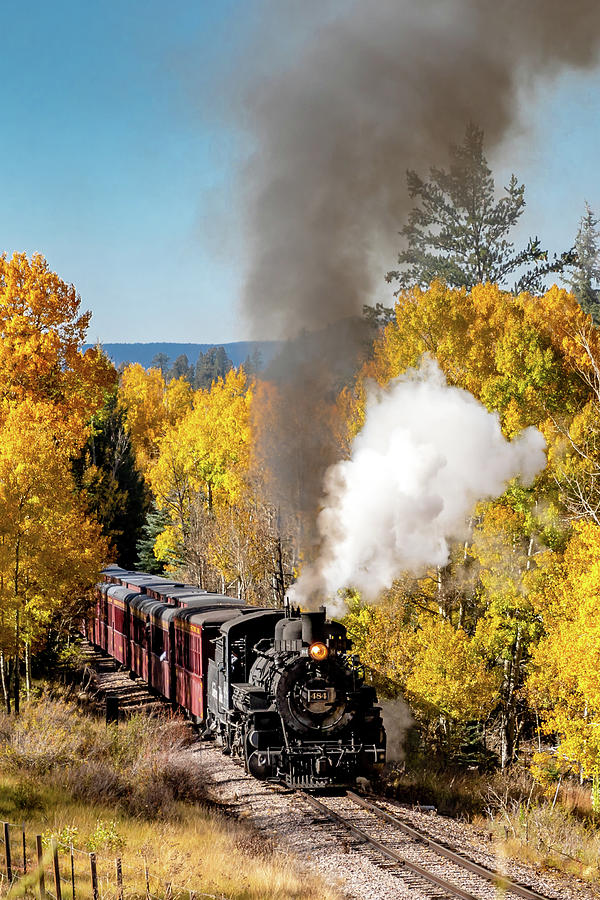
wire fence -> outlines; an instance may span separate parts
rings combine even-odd
[[[72,842],[62,842],[55,838],[48,840],[41,835],[27,834],[25,825],[0,821],[0,896],[23,897],[37,897],[41,900],[125,900],[127,896],[148,900],[231,900],[226,895],[209,893],[178,885],[153,873],[146,858],[140,855],[138,866],[119,857],[85,851],[74,847]]]

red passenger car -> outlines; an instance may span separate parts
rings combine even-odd
[[[129,636],[130,646],[130,667],[133,672],[148,682],[148,648],[150,637],[150,620],[142,606],[148,603],[148,598],[140,593],[129,602],[130,612],[130,632]]]
[[[214,646],[212,642],[218,635],[221,624],[241,614],[239,608],[222,608],[206,608],[202,610],[198,608],[178,609],[172,616],[174,633],[175,651],[174,659],[175,691],[175,702],[181,707],[188,710],[193,720],[199,722],[205,718],[206,688],[206,674],[209,658],[214,657]]]
[[[106,594],[110,587],[110,583],[105,583],[97,585],[95,612],[91,630],[92,634],[92,641],[94,645],[106,651],[107,647],[108,613],[108,608]]]
[[[174,700],[174,695],[171,676],[171,638],[169,618],[164,613],[173,611],[169,605],[149,598],[146,602],[138,607],[149,617],[150,639],[147,645],[148,653],[148,683],[151,688],[169,700]]]
[[[117,585],[110,585],[106,595],[108,610],[108,625],[107,652],[128,668],[130,664],[130,613],[129,602],[135,598],[137,594],[125,587]]]
[[[149,687],[178,707],[185,709],[196,723],[202,722],[206,714],[206,677],[209,659],[214,659],[214,641],[218,637],[221,625],[246,613],[256,612],[257,608],[247,606],[241,599],[213,593],[146,573],[128,571],[111,565],[103,573],[106,582],[97,586],[95,614],[90,632],[94,643],[146,681]]]

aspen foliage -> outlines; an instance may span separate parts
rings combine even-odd
[[[167,385],[159,368],[152,368],[147,371],[138,363],[126,367],[122,374],[120,384],[120,400],[126,415],[128,430],[132,443],[138,468],[143,474],[147,474],[151,465],[159,455],[158,445],[168,428],[174,425],[191,407],[192,389],[184,377],[171,380]]]
[[[73,285],[66,284],[53,272],[40,254],[34,254],[29,260],[25,254],[14,254],[12,259],[0,255],[0,397],[0,415],[7,404],[29,400],[50,402],[48,414],[53,422],[58,440],[73,450],[85,442],[87,428],[91,415],[102,403],[105,391],[113,385],[115,380],[114,368],[98,348],[80,352],[90,318],[90,312],[80,313],[81,300]]]
[[[279,510],[267,501],[264,488],[267,469],[259,448],[258,431],[268,432],[267,398],[270,389],[247,375],[243,367],[213,381],[211,387],[191,391],[181,379],[165,383],[158,368],[145,373],[141,366],[128,366],[123,373],[119,395],[131,440],[164,524],[154,540],[154,557],[178,576],[207,589],[234,593],[251,602],[282,602],[291,574],[289,535],[285,534]],[[257,424],[255,397],[257,389],[262,397],[258,405],[263,411]]]
[[[205,583],[208,569],[218,568],[222,580],[231,581],[233,575],[226,550],[231,541],[229,530],[234,509],[238,510],[245,491],[250,459],[250,433],[249,412],[253,390],[244,371],[229,371],[225,378],[214,382],[210,389],[201,389],[193,392],[190,408],[171,427],[167,428],[158,442],[158,455],[148,472],[148,479],[159,509],[167,512],[170,521],[157,540],[154,550],[157,558],[181,565],[187,557],[190,563],[190,545],[196,543],[193,554],[203,571],[195,572],[197,582]],[[202,545],[203,553],[198,555],[198,542]]]
[[[43,644],[47,627],[57,617],[64,623],[82,613],[83,603],[107,555],[108,547],[101,534],[99,525],[87,516],[83,502],[75,496],[68,452],[57,448],[52,428],[48,428],[49,404],[27,400],[12,406],[6,413],[0,436],[0,605],[5,628],[8,623],[20,629],[22,639],[28,641],[34,650]],[[3,647],[6,656],[12,655],[11,638]]]
[[[578,523],[563,556],[553,561],[536,596],[537,607],[546,624],[546,633],[533,653],[532,668],[527,687],[530,701],[538,711],[546,732],[558,736],[558,757],[565,768],[587,777],[600,775],[600,622],[598,612],[600,605],[600,527],[592,521]]]
[[[455,546],[448,566],[417,579],[399,581],[384,604],[387,614],[384,645],[400,649],[370,660],[378,677],[391,678],[401,684],[425,727],[440,732],[459,729],[469,718],[482,724],[490,718],[497,726],[498,748],[503,766],[513,760],[528,717],[525,694],[536,646],[551,626],[545,607],[536,601],[540,583],[562,555],[572,516],[594,518],[600,506],[597,488],[600,460],[600,442],[595,438],[600,409],[598,334],[571,294],[554,287],[541,298],[523,292],[516,296],[487,283],[469,291],[434,282],[428,290],[412,289],[399,294],[394,319],[379,333],[372,358],[359,373],[354,387],[344,389],[338,401],[347,423],[344,452],[364,421],[365,387],[370,378],[383,385],[417,363],[425,352],[436,358],[450,383],[471,391],[489,410],[498,412],[505,437],[511,438],[527,425],[537,425],[547,438],[549,465],[530,490],[513,484],[504,496],[475,510],[463,543]],[[379,642],[382,631],[381,612],[360,626],[352,611],[347,621],[366,649]],[[445,663],[444,656],[468,645],[480,668],[472,668],[473,681]],[[461,679],[490,701],[468,711],[468,691],[460,694]],[[427,613],[429,643],[421,640],[423,608]],[[446,685],[436,701],[433,684]],[[464,704],[453,703],[455,685]],[[456,636],[456,645],[446,641],[451,629]],[[441,669],[434,669],[438,651]]]
[[[11,695],[18,710],[23,657],[28,689],[31,655],[45,646],[51,629],[55,636],[65,632],[82,613],[101,566],[107,561],[109,549],[99,526],[87,512],[84,496],[77,493],[71,465],[88,438],[92,418],[115,383],[117,372],[98,348],[80,352],[91,314],[79,311],[81,300],[74,287],[59,279],[41,255],[16,254],[10,259],[0,256],[0,680],[5,705],[10,712]]]
[[[193,394],[191,408],[171,427],[167,429],[158,441],[158,457],[147,473],[160,510],[166,508],[183,535],[192,497],[200,493],[209,511],[215,506],[235,501],[239,497],[249,458],[249,425],[248,412],[252,394],[242,369],[237,372],[233,370],[222,380],[215,382],[210,390],[198,390]]]

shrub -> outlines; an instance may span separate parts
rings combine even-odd
[[[63,700],[44,695],[41,699],[24,703],[21,716],[15,718],[0,714],[0,759],[7,771],[43,778],[52,772],[54,783],[68,791],[73,798],[91,803],[117,803],[125,812],[145,817],[172,816],[178,801],[206,801],[207,794],[198,771],[189,772],[176,755],[193,741],[192,731],[179,716],[136,715],[122,723],[109,725],[80,713],[77,708]]]
[[[126,844],[126,840],[119,832],[116,822],[99,820],[94,830],[90,835],[86,843],[86,849],[90,852],[110,851],[116,853],[122,851]]]

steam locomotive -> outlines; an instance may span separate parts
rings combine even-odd
[[[371,775],[384,765],[386,738],[374,689],[364,683],[364,672],[342,625],[328,620],[324,606],[318,612],[303,612],[291,606],[281,609],[251,607],[234,598],[208,592],[155,576],[110,566],[102,572],[104,581],[97,586],[95,608],[85,627],[87,638],[144,679],[154,691],[188,713],[206,738],[219,737],[224,752],[241,757],[248,772],[258,778],[282,781],[290,786],[313,789],[352,784],[358,776]]]

